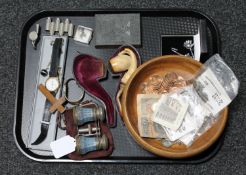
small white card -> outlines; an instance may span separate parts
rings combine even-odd
[[[57,140],[50,143],[50,146],[55,158],[59,158],[64,156],[75,151],[76,143],[75,139],[72,137],[67,135],[67,136],[61,138]]]
[[[155,112],[154,110],[153,121],[157,123],[173,130],[176,131],[180,126],[187,111],[189,105],[185,102],[178,98],[174,98],[175,94],[174,96],[166,95],[162,95],[162,96],[159,101],[158,101],[156,106],[154,106]]]

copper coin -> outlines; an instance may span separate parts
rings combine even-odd
[[[169,83],[170,83],[178,79],[178,75],[174,72],[170,72],[165,75],[165,80]]]
[[[140,89],[141,93],[148,94],[162,94],[170,92],[176,91],[181,88],[187,85],[187,84],[183,77],[179,76],[174,72],[170,72],[163,76],[163,77],[159,75],[156,74],[149,77],[149,78],[146,82],[142,83]]]
[[[154,75],[150,77],[148,83],[149,85],[153,86],[153,89],[158,90],[160,87],[163,80],[161,76],[157,75]]]
[[[146,93],[148,94],[152,94],[154,90],[153,86],[148,84],[146,88]]]
[[[184,78],[182,76],[178,76],[177,80],[184,80]]]
[[[174,84],[174,87],[181,87],[179,88],[184,87],[186,86],[186,81],[182,80],[178,80],[180,81],[176,81]]]
[[[140,92],[144,94],[146,93],[147,89],[147,84],[148,83],[144,82],[140,85]]]
[[[169,92],[174,92],[180,89],[181,88],[175,87],[170,87],[169,90]]]
[[[152,94],[158,94],[159,92],[159,88],[154,87],[156,86],[150,85],[148,86],[147,87],[147,93]]]
[[[159,94],[163,94],[168,92],[168,88],[163,86],[161,86],[161,88],[159,90]]]
[[[154,94],[160,94],[159,90],[155,90],[151,93]]]
[[[161,85],[162,87],[168,89],[169,87],[169,82],[164,78],[163,77],[163,81]]]
[[[157,75],[152,75],[152,77],[151,75],[149,79],[150,83],[151,84],[155,86],[160,84],[160,82],[161,84],[163,80],[161,76]]]

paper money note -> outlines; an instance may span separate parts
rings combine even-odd
[[[177,93],[173,93],[173,94],[162,95],[160,99],[155,106],[155,110],[153,116],[153,121],[161,125],[171,129],[175,131],[179,128],[182,123],[184,117],[187,111],[189,104],[179,98]]]
[[[152,105],[158,101],[160,99],[161,95],[153,94],[138,94],[137,99],[137,105],[138,121],[138,125],[139,133],[141,137],[158,138],[162,138],[166,137],[165,134],[164,130],[159,124],[155,123],[152,120],[154,111],[153,113],[153,110]]]
[[[181,125],[177,130],[178,131],[174,131],[168,128],[164,127],[162,128],[165,130],[167,137],[170,141],[175,141],[186,135],[192,131],[196,129],[196,124],[195,122],[188,112],[187,112],[185,116],[184,120]]]

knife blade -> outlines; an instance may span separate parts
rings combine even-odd
[[[32,145],[38,145],[44,141],[47,136],[48,131],[49,127],[49,123],[51,118],[52,113],[50,113],[49,108],[51,107],[51,103],[47,100],[46,99],[44,113],[43,118],[41,122],[41,131],[39,136],[36,140],[36,141],[33,142]]]

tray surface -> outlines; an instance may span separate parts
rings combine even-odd
[[[14,129],[14,133],[17,145],[24,154],[30,158],[40,161],[53,161],[72,162],[66,157],[60,159],[56,159],[48,154],[41,153],[37,151],[33,152],[26,148],[25,144],[28,136],[28,129],[30,120],[31,106],[34,97],[35,83],[39,60],[41,41],[38,44],[37,50],[33,50],[31,43],[27,37],[29,32],[35,29],[35,24],[39,23],[41,27],[41,34],[40,39],[44,35],[49,35],[44,30],[46,17],[50,16],[54,19],[58,17],[63,20],[68,17],[75,26],[81,25],[95,29],[95,19],[93,15],[103,13],[140,13],[141,19],[141,34],[142,46],[137,48],[143,62],[157,56],[161,55],[161,35],[173,34],[177,35],[180,34],[193,35],[197,33],[199,19],[203,19],[207,21],[209,55],[220,52],[220,48],[217,28],[210,19],[198,12],[183,10],[155,10],[107,11],[99,10],[101,11],[45,11],[35,15],[27,21],[22,31],[20,53],[18,87],[16,113],[16,119]],[[113,135],[115,146],[113,153],[110,157],[85,162],[137,162],[141,163],[145,162],[152,163],[198,163],[209,159],[219,150],[223,140],[223,136],[209,149],[198,156],[188,159],[175,160],[158,157],[142,149],[133,139],[127,130],[117,113],[117,127],[111,129]],[[72,67],[74,58],[78,55],[78,52],[88,54],[103,59],[106,64],[117,48],[95,48],[95,38],[94,36],[89,46],[83,44],[77,43],[71,38],[69,38],[67,54],[66,69],[64,79],[72,78]],[[113,100],[117,89],[118,78],[113,76],[108,72],[107,78],[100,82]],[[87,94],[85,99],[92,99]],[[58,133],[63,134],[58,131]]]

